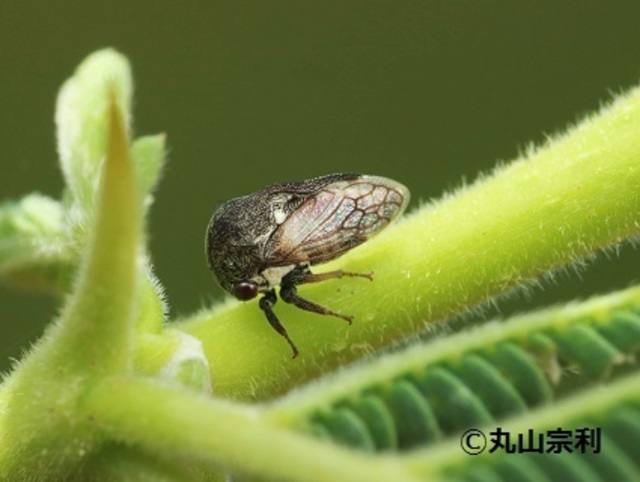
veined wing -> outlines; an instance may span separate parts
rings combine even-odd
[[[379,232],[404,211],[409,199],[409,192],[406,187],[392,180],[383,177],[363,175],[353,179],[341,180],[326,185],[310,196],[288,216],[273,234],[266,245],[264,255],[268,265],[282,265],[298,263],[316,264],[331,260],[360,244]]]

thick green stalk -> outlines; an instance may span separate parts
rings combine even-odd
[[[86,390],[105,374],[126,372],[132,363],[131,346],[132,342],[138,272],[138,252],[142,225],[135,180],[128,147],[128,138],[118,100],[110,89],[108,108],[103,114],[108,120],[106,155],[96,209],[96,220],[75,287],[58,318],[31,352],[12,374],[4,388],[0,403],[0,480],[39,480],[64,478],[68,470],[90,453],[98,436],[92,423],[77,413],[77,405]]]
[[[230,302],[184,321],[179,327],[201,339],[212,365],[212,383],[218,394],[247,399],[265,399],[404,337],[496,295],[640,233],[640,88],[636,88],[565,134],[550,140],[546,145],[437,202],[420,208],[394,227],[345,256],[315,271],[342,269],[359,272],[374,272],[374,282],[352,279],[301,287],[300,294],[356,318],[351,327],[336,319],[303,312],[282,303],[275,310],[300,348],[301,356],[293,362],[287,346],[269,326],[256,303]]]
[[[242,473],[294,481],[323,482],[329,480],[354,481],[416,481],[415,476],[402,468],[397,459],[362,455],[271,425],[252,409],[197,395],[177,387],[163,386],[154,381],[129,378],[103,379],[83,402],[83,409],[90,418],[103,427],[115,439],[130,444],[153,445],[154,451],[173,456],[186,456],[203,461],[215,462],[228,469],[236,470]],[[176,444],[176,435],[181,433],[180,442]]]

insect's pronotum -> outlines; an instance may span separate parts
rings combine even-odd
[[[214,272],[222,287],[240,300],[250,300],[262,293],[259,305],[272,327],[287,340],[293,351],[294,359],[299,351],[272,309],[277,300],[275,287],[280,285],[280,298],[306,311],[338,317],[351,323],[353,317],[334,312],[299,296],[296,285],[318,282],[346,276],[372,279],[371,274],[352,273],[340,270],[323,273],[311,273],[310,266],[330,261],[359,245],[382,230],[406,208],[410,194],[406,187],[388,178],[350,173],[339,173],[297,182],[273,184],[249,195],[233,199],[221,205],[214,213],[207,229],[205,250],[209,268]]]

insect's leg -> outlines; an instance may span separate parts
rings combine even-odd
[[[280,295],[285,302],[290,303],[301,309],[319,314],[328,315],[340,318],[351,324],[354,317],[341,314],[330,310],[320,305],[314,303],[301,297],[297,293],[296,284],[283,282],[281,286]]]
[[[292,349],[293,353],[292,358],[296,358],[298,356],[299,352],[296,346],[290,338],[286,330],[273,311],[273,307],[277,300],[277,298],[274,290],[266,292],[259,302],[259,306],[267,318],[270,324],[280,335],[284,337]]]
[[[312,273],[308,267],[309,266],[296,266],[291,272],[286,275],[284,281],[289,280],[291,284],[295,285],[320,282],[330,279],[338,279],[344,277],[359,277],[366,278],[373,281],[373,273],[360,273],[346,272],[342,270],[339,270],[322,273]]]

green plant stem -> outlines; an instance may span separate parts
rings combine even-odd
[[[544,146],[435,203],[424,206],[396,226],[348,254],[316,271],[339,269],[360,272],[374,272],[374,282],[352,279],[300,287],[301,295],[355,317],[352,327],[335,319],[306,313],[281,303],[274,308],[302,352],[294,362],[285,343],[272,331],[255,302],[224,304],[183,321],[178,327],[201,339],[212,366],[212,383],[217,394],[242,399],[266,399],[406,336],[512,288],[580,260],[598,250],[640,234],[640,88],[634,89],[563,135],[555,137]]]
[[[106,153],[97,205],[95,224],[73,293],[69,297],[60,316],[30,353],[11,375],[0,401],[0,480],[30,479],[64,478],[69,466],[77,465],[93,447],[97,437],[94,427],[77,413],[78,400],[95,380],[108,373],[124,373],[132,364],[132,345],[138,271],[138,251],[142,224],[123,114],[112,90],[107,89],[109,97],[108,108],[104,114],[108,128]]]
[[[74,346],[74,362],[84,370],[90,367],[96,371],[123,372],[131,362],[130,357],[138,275],[138,249],[142,226],[135,179],[130,156],[124,118],[112,91],[112,100],[109,106],[108,116],[110,120],[107,141],[107,158],[101,178],[101,189],[96,223],[90,247],[92,251],[82,272],[71,302],[67,303],[63,312],[58,342],[67,349]],[[90,339],[97,343],[87,343]]]
[[[329,480],[354,481],[411,481],[417,479],[399,465],[396,459],[389,457],[372,457],[359,454],[269,425],[255,410],[198,395],[173,386],[161,386],[155,381],[122,377],[105,379],[98,383],[84,400],[82,410],[114,439],[129,444],[140,443],[147,447],[152,447],[170,457],[182,455],[193,457],[198,460],[215,462],[221,466],[247,474],[268,476],[284,480],[323,482]],[[181,434],[178,442],[175,434]]]

